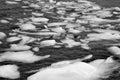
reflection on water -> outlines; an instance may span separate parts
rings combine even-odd
[[[98,4],[104,7],[120,7],[120,0],[88,0],[91,1],[96,2]]]

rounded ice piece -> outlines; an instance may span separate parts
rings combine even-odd
[[[0,39],[4,39],[7,35],[3,32],[0,32]]]
[[[20,77],[20,72],[18,70],[18,66],[14,65],[4,65],[0,66],[0,77],[12,79],[16,79]]]
[[[52,46],[56,44],[56,41],[54,40],[43,40],[45,41],[41,41],[40,45],[43,46]]]
[[[32,24],[28,23],[24,24],[23,23],[20,27],[21,30],[35,30],[36,28],[36,26]]]

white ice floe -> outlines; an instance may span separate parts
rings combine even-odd
[[[16,79],[20,77],[20,72],[18,71],[19,67],[16,65],[4,65],[0,66],[0,77],[12,79]]]
[[[39,51],[39,47],[36,47],[32,48],[33,51],[38,52]]]
[[[20,4],[18,2],[14,1],[7,1],[4,3],[11,4]]]
[[[2,62],[3,61],[14,61],[26,63],[32,63],[40,60],[45,59],[49,57],[50,57],[50,55],[40,56],[34,55],[34,52],[33,52],[29,50],[28,51],[24,51],[14,52],[7,52],[3,53],[0,57],[0,61]]]
[[[111,12],[106,10],[99,10],[101,11],[97,11],[95,14],[101,18],[110,17],[112,16]]]
[[[50,20],[48,18],[38,17],[39,18],[32,17],[31,19],[33,23],[37,23],[42,22],[46,23]]]
[[[31,49],[31,46],[26,45],[14,44],[9,45],[12,46],[6,50],[20,51],[23,50],[27,50]]]
[[[104,19],[100,18],[97,17],[92,15],[87,15],[89,16],[82,16],[83,19],[87,21],[89,21],[89,23],[101,23],[105,21]]]
[[[0,45],[1,44],[4,42],[0,41]]]
[[[4,20],[0,20],[1,23],[5,23],[5,24],[9,23],[9,21],[2,19]]]
[[[112,30],[102,29],[93,29],[93,31],[100,33],[109,33],[113,34],[111,33],[116,34],[120,34],[120,32],[116,30]]]
[[[89,50],[90,48],[88,44],[86,43],[82,43],[81,46],[83,49]]]
[[[22,1],[20,0],[14,0],[17,1]]]
[[[120,56],[120,48],[116,46],[112,46],[106,49],[108,50],[108,51],[115,55]]]
[[[6,42],[7,41],[8,42],[12,42],[17,41],[22,39],[18,37],[13,36],[15,37],[11,37],[7,38]]]
[[[45,40],[40,42],[40,46],[44,47],[47,46],[54,46],[57,42],[54,40]]]
[[[50,28],[50,30],[58,33],[65,33],[66,31],[61,27],[56,27],[54,28]]]
[[[76,19],[73,17],[66,17],[64,18],[65,17],[60,18],[65,20],[65,22],[74,21]]]
[[[19,35],[19,36],[21,39],[22,40],[18,43],[21,45],[23,45],[34,41],[35,39],[31,37],[24,35]]]
[[[77,17],[81,16],[77,13],[74,13],[74,12],[70,14],[71,15],[69,16],[75,18],[73,17]]]
[[[39,17],[45,15],[42,13],[32,12],[32,15]]]
[[[20,25],[20,29],[23,30],[36,30],[36,26],[32,24],[28,23]]]
[[[28,6],[36,9],[41,7],[37,4],[32,3],[33,4],[31,4]]]
[[[3,32],[0,32],[0,39],[4,39],[7,35]]]
[[[81,20],[80,19],[76,20],[77,23],[84,24],[88,24],[88,21],[86,20]]]
[[[57,26],[64,26],[68,23],[64,22],[54,22],[52,23],[48,23],[48,27]]]
[[[99,80],[101,78],[108,78],[112,72],[113,71],[119,67],[119,64],[114,61],[107,60],[103,59],[97,59],[99,60],[95,60],[89,63],[82,62],[78,61],[71,63],[68,61],[67,65],[65,62],[66,65],[62,66],[54,67],[49,67],[42,69],[36,73],[30,76],[29,76],[27,80]],[[58,65],[60,65],[59,63]]]
[[[69,27],[68,32],[74,34],[78,34],[82,31],[76,29],[70,28]]]
[[[55,0],[49,0],[49,3],[55,3]]]
[[[37,32],[30,33],[32,32],[28,32],[16,30],[14,32],[21,34],[26,35],[39,36],[57,36],[61,34],[55,32],[49,31],[43,31],[45,30]]]
[[[111,40],[120,39],[120,34],[116,33],[111,33],[107,32],[109,33],[105,32],[107,33],[99,33],[101,34],[95,33],[91,33],[86,36],[89,37],[85,40],[92,41],[105,40]]]

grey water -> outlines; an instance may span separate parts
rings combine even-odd
[[[120,7],[120,0],[87,0],[90,1],[95,2],[97,4],[103,7],[108,7],[106,8],[113,7]]]

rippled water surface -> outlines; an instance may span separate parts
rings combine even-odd
[[[90,0],[88,1],[92,1],[98,4],[103,7],[120,7],[120,0]]]

